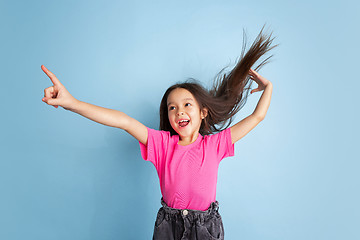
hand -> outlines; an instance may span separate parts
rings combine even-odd
[[[43,64],[41,67],[42,69],[50,79],[52,81],[53,85],[54,86],[49,87],[44,90],[44,98],[42,98],[42,101],[57,108],[61,105],[64,109],[68,110],[75,104],[77,100],[70,94],[57,78],[54,74],[47,69]]]
[[[253,94],[252,93],[264,90],[266,86],[270,83],[270,81],[263,77],[255,71],[251,69],[249,71],[250,79],[254,80],[258,85],[258,88],[254,89],[249,93]]]

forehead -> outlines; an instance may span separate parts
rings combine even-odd
[[[191,92],[183,88],[179,88],[172,90],[167,99],[167,104],[180,102],[188,100],[192,100],[195,101],[195,99]]]

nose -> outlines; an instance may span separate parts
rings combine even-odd
[[[184,113],[183,108],[178,108],[177,112],[177,116],[183,115]]]

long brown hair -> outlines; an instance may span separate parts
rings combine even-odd
[[[204,108],[208,108],[208,114],[202,121],[199,132],[202,135],[208,135],[225,129],[230,126],[233,117],[245,104],[251,88],[252,81],[248,73],[251,67],[266,53],[278,45],[270,46],[274,38],[271,38],[272,34],[268,35],[263,34],[265,24],[249,49],[245,55],[246,45],[246,36],[244,31],[243,38],[243,46],[239,61],[233,69],[227,73],[223,73],[226,67],[221,70],[215,77],[213,86],[210,90],[206,90],[199,81],[192,78],[187,79],[185,82],[175,84],[168,88],[161,101],[160,108],[160,130],[170,131],[171,135],[177,134],[171,126],[168,118],[167,99],[172,90],[179,88],[183,88],[192,93],[199,105],[201,112]],[[254,70],[257,71],[268,62],[272,55],[262,61]],[[250,81],[250,84],[247,88],[246,86]]]

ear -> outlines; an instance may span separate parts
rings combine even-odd
[[[201,118],[203,119],[207,117],[208,113],[208,109],[207,108],[203,108],[202,112],[201,113]]]

